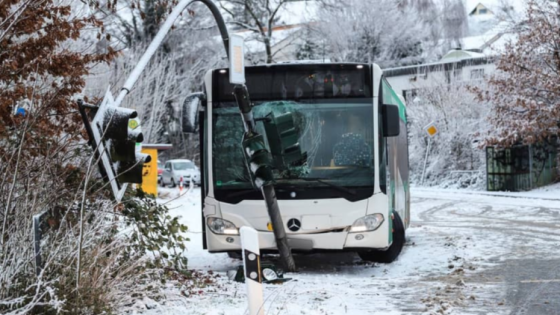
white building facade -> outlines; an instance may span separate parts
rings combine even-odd
[[[431,87],[449,84],[452,82],[463,81],[481,80],[485,76],[493,73],[495,69],[494,59],[490,57],[480,57],[456,59],[446,59],[445,57],[438,63],[425,64],[394,68],[384,69],[384,74],[390,84],[397,94],[401,95],[406,101],[416,96],[418,90]]]

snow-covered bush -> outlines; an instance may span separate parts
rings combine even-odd
[[[74,99],[85,87],[85,77],[93,66],[113,59],[116,53],[108,47],[102,52],[91,50],[96,45],[85,45],[78,40],[83,33],[89,31],[102,37],[101,22],[94,17],[82,14],[90,7],[82,3],[85,10],[79,12],[72,6],[77,2],[46,0],[42,1],[13,1],[0,3],[0,59],[3,63],[0,76],[0,313],[17,314],[91,314],[110,313],[123,304],[132,303],[132,296],[146,294],[145,288],[159,282],[165,275],[165,270],[159,266],[168,266],[166,255],[152,256],[141,250],[154,239],[164,242],[167,248],[181,248],[183,240],[173,235],[186,228],[167,216],[167,209],[158,207],[153,212],[153,204],[142,199],[136,200],[139,213],[145,214],[149,228],[159,227],[146,237],[135,239],[127,228],[137,225],[137,221],[123,214],[109,198],[107,186],[96,180],[96,163],[91,150],[86,143],[84,128]],[[42,241],[36,243],[33,222],[38,215]],[[181,269],[186,261],[179,258],[169,265]],[[35,254],[35,248],[40,249],[40,256]]]
[[[129,227],[133,230],[126,236],[131,240],[131,245],[123,250],[123,256],[132,257],[138,256],[143,257],[149,253],[150,259],[147,259],[145,267],[153,269],[162,268],[171,268],[179,272],[185,271],[187,267],[187,259],[184,255],[186,248],[185,242],[190,240],[180,235],[188,230],[187,226],[180,224],[178,217],[173,217],[168,214],[169,210],[165,205],[158,204],[154,198],[146,194],[138,188],[133,196],[124,201],[122,213],[125,217],[123,221],[125,227]]]
[[[429,141],[429,137],[425,127],[433,123],[439,131],[431,140],[431,146],[426,165],[424,185],[434,185],[457,188],[464,187],[472,187],[483,188],[484,182],[485,152],[480,146],[489,128],[487,118],[490,109],[487,104],[476,99],[474,94],[469,91],[469,86],[475,83],[451,82],[450,84],[444,83],[419,90],[417,96],[407,99],[409,126],[410,163],[412,180],[417,185],[422,184],[422,174]]]

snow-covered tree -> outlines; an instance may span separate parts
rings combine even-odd
[[[86,76],[95,64],[108,62],[117,54],[109,48],[106,53],[98,54],[86,45],[80,45],[79,37],[89,31],[102,36],[100,21],[93,16],[79,14],[68,1],[47,0],[37,1],[0,1],[0,172],[0,313],[19,314],[69,312],[74,305],[76,314],[88,308],[91,312],[102,311],[86,301],[80,306],[79,295],[87,289],[93,298],[103,297],[95,292],[98,288],[93,282],[113,286],[117,284],[98,274],[99,268],[104,268],[119,259],[115,257],[95,257],[98,249],[103,251],[118,245],[109,239],[102,240],[98,233],[112,230],[101,217],[81,226],[77,224],[79,204],[78,191],[86,191],[83,180],[87,173],[81,118],[77,111],[74,97],[84,88]],[[32,224],[34,215],[44,213],[49,220],[40,220],[43,225],[53,225],[51,247],[42,248],[45,273],[36,274]],[[100,258],[95,271],[87,266],[81,270],[92,277],[85,276],[81,285],[76,282],[78,256],[83,258],[82,262],[93,263],[93,259]],[[79,240],[75,234],[81,230],[89,239],[83,244],[82,257],[76,251]],[[98,204],[88,209],[109,208]],[[122,273],[111,268],[119,278]]]
[[[424,184],[452,186],[456,188],[467,186],[484,184],[481,176],[485,165],[484,152],[480,147],[481,137],[489,131],[489,125],[487,120],[489,109],[487,104],[476,99],[476,95],[469,90],[470,86],[482,84],[474,81],[466,82],[453,80],[449,83],[445,77],[437,78],[432,78],[433,83],[431,86],[418,89],[416,95],[407,99],[407,115],[409,119],[410,159],[410,165],[412,172],[412,181],[420,183],[429,139],[425,128],[433,123],[438,130],[438,134],[433,137],[426,170],[426,180]]]
[[[186,246],[175,231],[187,229],[168,215],[168,209],[145,196],[130,198],[124,204],[116,205],[108,198],[107,187],[95,176],[98,162],[87,143],[86,132],[76,103],[86,84],[86,77],[114,59],[116,53],[110,46],[100,47],[94,43],[109,36],[103,32],[102,23],[86,3],[69,0],[16,0],[0,2],[0,210],[0,314],[92,314],[119,313],[115,308],[135,302],[130,297],[146,293],[146,287],[161,279],[163,264],[183,267],[186,259],[180,255]],[[160,248],[169,248],[168,240],[174,242],[177,253],[161,253]],[[36,255],[35,249],[40,249],[40,256]],[[37,231],[43,236],[39,241]]]
[[[145,44],[149,43],[155,36],[160,26],[164,21],[166,16],[178,2],[177,0],[167,1],[169,0],[96,0],[95,5],[94,14],[104,22],[105,29],[112,37],[114,46],[134,47],[140,43]],[[186,13],[191,14],[193,11],[189,9]]]
[[[320,22],[314,28],[326,40],[334,60],[362,62],[375,62],[384,66],[415,63],[421,62],[424,51],[423,46],[428,39],[431,32],[426,23],[419,14],[416,7],[403,2],[388,0],[373,1],[359,0],[346,0],[344,6],[326,7],[322,10],[318,19]]]
[[[305,33],[303,37],[303,43],[298,46],[296,52],[296,60],[315,60],[320,59],[325,57],[324,41],[319,44],[317,39],[309,28],[306,28]]]
[[[526,19],[520,27],[517,41],[509,43],[505,48],[497,63],[498,72],[489,79],[487,88],[476,90],[480,99],[493,104],[492,114],[490,120],[494,126],[494,131],[488,138],[487,143],[492,145],[509,146],[519,143],[530,143],[543,142],[556,143],[560,133],[560,12],[560,1],[531,0],[528,4]]]
[[[198,136],[184,135],[180,130],[178,120],[184,98],[190,93],[202,90],[203,77],[207,70],[225,64],[226,54],[222,42],[216,39],[219,33],[209,10],[203,5],[195,3],[187,8],[184,15],[180,17],[158,51],[146,68],[130,93],[125,99],[123,105],[137,110],[142,120],[142,125],[146,143],[171,143],[174,149],[163,152],[162,158],[183,158],[198,159]],[[160,28],[173,4],[163,1],[145,0],[140,7],[136,1],[119,0],[116,5],[121,7],[118,11],[111,0],[106,3],[113,10],[96,13],[101,15],[116,38],[126,38],[126,45],[117,40],[113,40],[113,44],[128,47],[111,67],[100,69],[89,78],[88,95],[102,96],[109,83],[115,92],[117,92],[144,52],[151,39]],[[149,18],[148,12],[156,13],[156,18]]]
[[[468,35],[468,24],[467,13],[462,0],[450,0],[443,2],[442,21],[443,37],[446,43],[449,48],[461,48],[461,40]]]
[[[220,7],[226,14],[226,19],[229,24],[237,28],[246,30],[251,32],[254,37],[251,38],[263,43],[265,52],[266,63],[271,63],[275,60],[272,48],[272,39],[274,28],[282,23],[279,13],[289,2],[297,2],[294,0],[219,0]],[[321,3],[324,0],[314,0]],[[308,0],[301,0],[304,2]]]

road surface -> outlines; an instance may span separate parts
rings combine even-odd
[[[391,264],[364,263],[354,253],[301,255],[295,257],[299,272],[285,275],[295,279],[282,285],[265,285],[265,314],[553,314],[560,313],[560,192],[556,200],[539,198],[483,195],[479,193],[456,192],[428,189],[417,189],[412,191],[411,226],[407,233],[407,243],[399,259]],[[224,254],[209,254],[201,248],[200,194],[196,189],[169,203],[172,214],[182,216],[182,221],[189,226],[189,268],[218,275],[216,284],[203,289],[200,295],[185,297],[177,287],[170,287],[165,302],[143,301],[137,304],[134,314],[246,314],[245,287],[228,279],[227,272],[236,268],[240,262],[229,258]],[[146,310],[143,306],[148,304],[152,310]]]

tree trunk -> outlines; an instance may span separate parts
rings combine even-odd
[[[265,37],[264,42],[266,50],[267,59],[266,63],[269,64],[273,63],[272,50],[270,43],[270,37]]]

